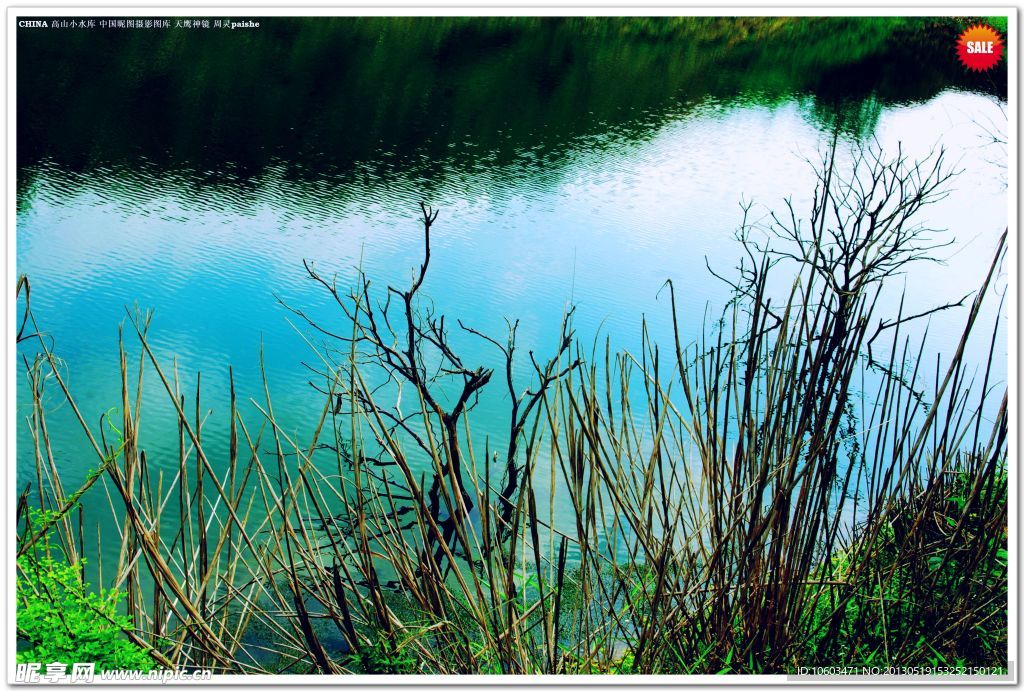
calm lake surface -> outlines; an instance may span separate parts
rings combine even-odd
[[[566,306],[577,305],[575,329],[585,343],[609,337],[613,348],[638,350],[642,316],[665,347],[671,343],[666,278],[677,285],[685,337],[693,340],[728,300],[727,288],[707,270],[729,273],[742,252],[733,235],[741,220],[741,202],[753,201],[755,217],[780,208],[787,196],[805,210],[815,185],[812,164],[837,127],[843,149],[872,141],[920,156],[941,145],[960,170],[946,198],[924,210],[921,223],[946,230],[954,244],[893,280],[894,295],[906,287],[908,313],[958,299],[978,286],[1008,219],[1006,150],[990,134],[1006,136],[1005,101],[985,83],[964,83],[954,71],[904,74],[879,55],[836,65],[816,56],[781,69],[770,43],[709,57],[684,41],[586,33],[554,23],[472,32],[457,27],[448,42],[415,22],[402,27],[344,22],[317,27],[279,21],[260,34],[69,37],[66,46],[28,35],[20,48],[20,65],[33,58],[41,77],[60,74],[51,92],[19,82],[17,269],[32,281],[32,310],[53,342],[78,405],[91,423],[120,403],[118,328],[134,305],[156,311],[149,334],[164,367],[176,367],[185,392],[201,371],[210,457],[226,448],[229,363],[246,418],[260,419],[248,399],[262,402],[261,356],[277,416],[298,439],[308,438],[324,404],[303,364],[317,361],[305,338],[320,340],[278,300],[334,325],[342,323],[327,296],[304,272],[304,258],[348,288],[361,265],[377,286],[405,286],[422,257],[421,199],[439,209],[425,291],[439,312],[503,339],[506,317],[520,320],[519,351],[553,352]],[[156,376],[148,376],[141,432],[150,463],[172,473],[178,462],[177,427]],[[67,488],[77,486],[98,461],[50,385],[50,432]],[[476,442],[499,438],[505,428],[503,388],[494,384],[471,418]],[[18,484],[35,482],[24,375],[18,371]],[[925,358],[953,351],[966,310],[935,316]],[[496,366],[496,350],[471,336],[455,335],[467,364]],[[1006,379],[1005,323],[1001,322],[994,376]],[[969,360],[983,368],[989,345],[980,337]],[[997,316],[992,302],[978,332],[989,334]],[[106,503],[98,492],[86,506]]]

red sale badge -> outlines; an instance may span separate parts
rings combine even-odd
[[[965,30],[957,40],[957,52],[960,60],[966,68],[977,71],[983,71],[989,69],[998,63],[1003,53],[1003,41],[999,33],[989,25],[977,24]]]

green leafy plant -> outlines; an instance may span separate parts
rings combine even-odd
[[[18,559],[17,598],[17,630],[19,639],[29,646],[16,654],[18,663],[35,662],[44,664],[58,662],[70,665],[77,663],[95,663],[98,670],[113,669],[130,669],[151,670],[156,666],[145,650],[127,638],[123,631],[133,629],[129,617],[118,613],[118,604],[124,594],[113,590],[91,591],[83,576],[84,560],[74,564],[56,559],[47,551],[43,557],[27,554]]]
[[[409,648],[383,635],[375,634],[369,644],[364,646],[353,656],[362,672],[368,674],[415,674],[418,670],[417,660]]]

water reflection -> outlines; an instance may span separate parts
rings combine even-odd
[[[169,371],[175,357],[183,390],[203,371],[204,405],[216,411],[207,433],[211,456],[226,443],[227,366],[233,364],[240,400],[262,399],[261,360],[282,426],[299,438],[307,437],[322,403],[301,363],[316,359],[278,298],[331,325],[340,317],[302,268],[306,258],[345,285],[359,265],[379,284],[405,285],[422,254],[417,202],[424,199],[440,209],[427,292],[438,310],[500,337],[505,317],[520,318],[520,350],[552,351],[567,304],[578,305],[575,326],[584,343],[610,337],[615,348],[637,348],[644,314],[656,339],[669,343],[670,314],[658,291],[669,277],[680,289],[685,337],[693,338],[726,298],[726,286],[712,279],[705,263],[726,270],[736,261],[740,201],[755,200],[761,213],[790,197],[799,209],[814,190],[811,161],[836,127],[846,146],[873,136],[884,149],[900,143],[914,156],[943,144],[962,170],[948,198],[928,209],[924,222],[949,229],[957,241],[938,264],[920,264],[904,277],[908,312],[958,298],[975,288],[1007,219],[1005,148],[987,146],[982,123],[1006,123],[994,87],[973,83],[974,92],[950,88],[971,76],[949,74],[940,62],[904,62],[897,76],[891,53],[850,56],[821,35],[785,62],[781,43],[702,52],[699,43],[630,35],[609,41],[608,25],[534,20],[469,28],[456,22],[340,20],[321,24],[274,22],[265,34],[226,37],[110,35],[106,51],[81,36],[59,50],[39,45],[34,33],[18,48],[36,56],[41,76],[72,67],[65,80],[19,93],[20,118],[17,265],[33,282],[33,308],[66,362],[78,404],[90,421],[119,402],[117,327],[132,304],[155,309],[152,343]],[[170,470],[178,464],[175,414],[156,384],[149,384],[142,433],[152,467]],[[474,419],[474,439],[500,438],[502,392],[487,395]],[[453,335],[472,365],[496,365],[493,349],[465,334]],[[948,346],[961,320],[956,315],[934,322],[931,358]],[[74,425],[50,424],[54,448],[84,448]],[[66,485],[78,483],[94,461],[68,461]],[[19,460],[31,460],[31,437],[19,426]],[[1005,378],[1006,340],[1001,338],[996,375]],[[19,486],[32,479],[31,463],[19,463]],[[981,343],[973,362],[988,356]]]
[[[263,18],[260,31],[105,31],[52,33],[19,30],[19,165],[28,166],[50,158],[65,170],[82,171],[145,160],[162,169],[187,170],[193,185],[241,184],[280,164],[286,177],[318,180],[327,172],[350,184],[365,175],[389,175],[398,159],[405,173],[442,187],[451,171],[510,163],[529,149],[551,160],[577,149],[577,138],[613,130],[641,139],[658,126],[708,102],[778,104],[803,95],[809,99],[809,115],[822,124],[840,123],[851,132],[869,133],[881,106],[925,100],[953,85],[1006,98],[1006,65],[983,75],[966,72],[952,55],[956,27],[896,18],[484,18]],[[30,185],[33,175],[26,169],[19,182]]]
[[[606,132],[595,145],[583,144],[560,169],[550,168],[525,151],[517,161],[479,176],[454,172],[430,200],[442,210],[428,290],[438,307],[486,330],[502,332],[504,316],[523,317],[521,337],[530,348],[555,338],[561,314],[569,300],[579,305],[580,333],[594,335],[600,326],[623,346],[634,345],[641,313],[649,313],[655,326],[665,326],[666,309],[654,299],[666,277],[684,286],[688,313],[698,319],[707,304],[721,304],[726,288],[709,278],[704,258],[718,268],[730,266],[739,251],[732,236],[740,218],[739,202],[747,198],[772,206],[791,196],[798,205],[813,191],[813,172],[805,159],[817,153],[821,136],[796,103],[780,108],[735,107],[726,112],[711,104],[649,133],[644,142]],[[19,215],[19,268],[34,280],[37,312],[79,370],[93,361],[99,369],[114,350],[115,326],[125,315],[125,304],[156,308],[155,338],[188,369],[221,370],[231,361],[243,377],[261,342],[274,377],[297,389],[303,345],[274,304],[277,297],[333,320],[324,297],[306,277],[301,260],[313,259],[323,271],[351,277],[359,264],[380,283],[404,284],[421,251],[415,212],[424,180],[409,176],[396,183],[369,177],[342,197],[329,195],[330,181],[294,181],[273,168],[246,192],[230,186],[193,187],[187,177],[164,175],[144,164],[134,169],[106,169],[86,175],[40,166],[31,206]],[[914,276],[922,282],[930,270],[942,278],[940,286],[918,292],[910,282],[910,302],[925,303],[970,291],[1007,216],[998,167],[973,153],[976,139],[965,115],[996,105],[978,96],[950,93],[923,106],[891,110],[883,116],[876,134],[887,145],[900,141],[922,153],[941,140],[962,163],[953,194],[932,212],[962,240],[946,267],[920,267]],[[102,376],[90,389],[97,405],[113,384]]]

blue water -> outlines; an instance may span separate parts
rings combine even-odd
[[[348,291],[360,266],[383,298],[386,283],[405,288],[423,256],[418,204],[422,199],[441,211],[434,230],[430,271],[423,290],[438,311],[503,340],[506,318],[519,320],[519,352],[553,353],[566,307],[576,305],[574,326],[584,344],[609,337],[613,348],[639,351],[641,319],[646,316],[654,338],[669,347],[671,319],[664,282],[672,278],[680,300],[684,338],[693,339],[728,299],[728,288],[709,273],[707,265],[728,274],[742,252],[733,235],[742,218],[741,202],[754,201],[754,215],[781,208],[785,197],[805,209],[815,184],[812,165],[831,134],[809,114],[805,100],[795,98],[765,106],[755,100],[707,101],[624,129],[613,127],[573,139],[554,157],[542,147],[521,146],[510,161],[478,156],[470,167],[450,160],[409,162],[400,150],[381,149],[376,162],[336,178],[326,171],[294,176],[294,160],[244,180],[233,180],[230,171],[175,171],[146,161],[75,171],[46,160],[31,167],[32,184],[22,192],[17,219],[17,269],[32,281],[32,310],[53,345],[82,414],[98,431],[101,414],[120,405],[118,328],[136,307],[154,310],[150,339],[168,377],[175,373],[191,407],[197,373],[202,372],[204,411],[212,411],[203,432],[212,462],[223,462],[227,441],[228,364],[232,365],[242,414],[255,431],[261,417],[250,399],[265,407],[260,360],[282,429],[307,440],[325,401],[309,384],[320,336],[279,303],[284,302],[331,326],[344,324],[325,291],[305,275],[304,258]],[[958,299],[978,286],[1008,219],[1006,145],[990,144],[981,123],[1007,128],[1000,102],[984,95],[948,90],[925,102],[883,107],[871,136],[888,152],[899,142],[913,156],[943,145],[960,170],[943,199],[922,212],[921,222],[943,230],[954,243],[892,280],[892,291],[907,290],[907,313]],[[178,463],[177,426],[166,395],[151,369],[146,373],[141,435],[152,468],[173,473]],[[51,381],[46,388],[51,440],[66,487],[75,487],[98,462]],[[500,440],[506,427],[504,388],[497,381],[471,416],[475,443]],[[952,351],[967,311],[957,309],[932,318],[926,358]],[[18,486],[35,481],[24,378],[19,377]],[[469,366],[501,364],[494,346],[453,330],[453,340]],[[1005,322],[1001,322],[993,376],[1005,381],[1007,354]],[[970,347],[968,360],[983,368],[989,344],[981,337]],[[86,507],[105,507],[105,495],[96,491],[86,498]],[[982,316],[985,334],[996,318],[994,301]],[[528,386],[528,361],[520,364],[518,385]],[[137,359],[138,345],[129,337],[129,352]]]

